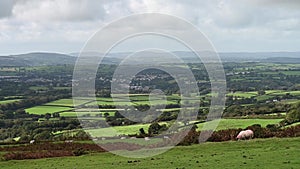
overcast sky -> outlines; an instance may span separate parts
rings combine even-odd
[[[92,35],[103,26],[117,19],[131,14],[147,12],[156,12],[174,15],[185,19],[197,26],[211,41],[219,52],[236,52],[245,51],[249,52],[266,51],[300,51],[300,0],[214,0],[216,1],[206,0],[201,1],[189,0],[113,0],[100,1],[92,0],[0,0],[0,55],[23,53],[38,51],[43,51],[67,53],[78,52]]]

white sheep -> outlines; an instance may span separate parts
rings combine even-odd
[[[163,136],[163,139],[170,139],[169,136]]]
[[[35,140],[32,140],[28,143],[33,144],[34,144]]]
[[[73,143],[73,140],[65,140],[65,143]]]
[[[246,131],[241,131],[237,136],[236,138],[239,140],[244,139],[249,139],[253,138],[254,134],[252,130],[244,130]]]

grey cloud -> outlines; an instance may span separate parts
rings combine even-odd
[[[0,19],[3,18],[8,17],[12,15],[12,10],[15,4],[16,0],[1,0],[0,3]]]
[[[249,2],[255,3],[259,5],[269,5],[276,6],[282,8],[288,8],[295,9],[299,9],[300,5],[300,1],[298,0],[254,0]]]
[[[44,1],[36,0],[28,0],[26,1],[19,1],[15,6],[12,13],[17,18],[22,20],[42,22],[55,21],[69,21],[73,22],[91,20],[102,19],[106,13],[106,9],[104,7],[106,1],[99,1],[79,0],[73,1],[75,0],[42,0]]]

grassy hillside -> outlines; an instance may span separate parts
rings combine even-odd
[[[76,57],[74,57],[67,55],[55,53],[29,53],[27,54],[16,55],[4,56],[0,56],[0,66],[32,66],[51,65],[57,65],[70,64],[74,64],[76,60]]]
[[[100,153],[87,155],[76,157],[69,157],[45,159],[33,160],[11,161],[0,161],[0,168],[11,169],[15,169],[20,168],[24,169],[41,168],[46,169],[63,168],[67,169],[71,168],[84,169],[95,168],[108,169],[115,168],[113,169],[148,168],[204,168],[213,169],[217,168],[230,169],[236,169],[245,168],[249,169],[266,168],[300,168],[299,154],[300,144],[299,145],[300,137],[296,138],[288,138],[280,139],[276,138],[268,139],[257,139],[249,141],[211,143],[207,143],[183,147],[179,146],[163,154],[153,157],[141,159],[124,158],[110,153]]]

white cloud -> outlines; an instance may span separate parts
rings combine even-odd
[[[9,44],[20,44],[15,46],[20,46],[25,43],[29,50],[33,50],[46,49],[48,44],[50,50],[55,50],[55,45],[61,51],[62,46],[66,46],[65,51],[78,51],[88,38],[97,30],[109,22],[133,13],[156,12],[169,14],[181,17],[186,19],[194,24],[211,39],[218,49],[222,51],[257,50],[299,50],[297,45],[300,38],[300,0],[246,0],[236,1],[232,0],[200,1],[188,0],[184,1],[174,0],[102,0],[100,1],[86,0],[0,0],[0,51],[14,51],[13,47],[9,50]],[[38,44],[44,44],[40,48]]]
[[[290,9],[299,10],[300,5],[300,1],[298,0],[253,0],[248,2],[255,4],[256,5],[262,5],[267,6],[272,5],[270,6],[275,6],[279,7],[278,6],[282,8],[286,8]]]

